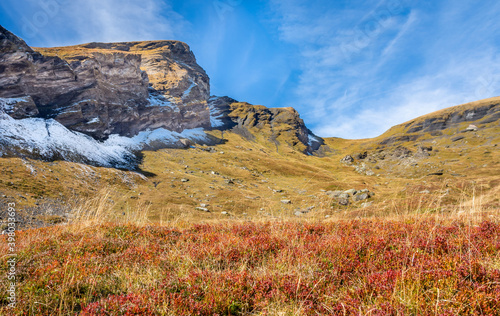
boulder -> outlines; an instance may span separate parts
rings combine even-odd
[[[344,193],[350,195],[348,196],[353,196],[357,194],[358,191],[354,189],[350,189],[343,192]]]
[[[370,198],[370,195],[367,193],[359,193],[361,194],[357,194],[353,196],[353,201],[357,202],[358,201],[366,200],[366,199]]]
[[[348,155],[347,155],[339,161],[344,164],[352,164],[354,162],[354,158],[352,156]]]
[[[468,126],[465,130],[465,132],[476,131],[478,130],[478,127],[475,125],[472,124]]]

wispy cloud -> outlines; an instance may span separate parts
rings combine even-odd
[[[177,31],[186,26],[186,21],[179,15],[174,12],[168,2],[160,0],[76,0],[72,1],[66,0],[46,0],[42,1],[34,0],[6,0],[2,6],[7,8],[10,15],[21,21],[20,34],[19,35],[34,45],[41,43],[48,45],[63,45],[95,41],[108,42],[159,39],[175,39]]]
[[[97,41],[121,41],[162,39],[175,39],[176,27],[181,27],[185,23],[182,17],[174,12],[168,4],[163,1],[155,0],[109,0],[105,1],[97,0],[83,0],[73,2],[69,9],[79,13],[72,17],[75,21],[74,27],[82,39]]]
[[[494,37],[500,35],[500,27],[494,17],[500,13],[499,5],[491,1],[486,5],[476,5],[472,10],[469,4],[460,4],[450,1],[441,1],[437,4],[417,4],[402,0],[361,3],[354,1],[348,6],[339,6],[324,10],[307,1],[296,0],[292,1],[274,0],[274,8],[281,24],[281,38],[298,46],[301,54],[297,58],[301,72],[292,100],[312,129],[319,135],[352,138],[373,137],[383,132],[391,126],[438,109],[499,94],[500,59]]]

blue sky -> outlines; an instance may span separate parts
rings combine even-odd
[[[238,100],[273,107],[291,106],[297,109],[310,129],[318,135],[351,138],[375,137],[394,125],[439,109],[500,94],[500,2],[489,0],[420,0],[252,0],[197,0],[3,0],[0,4],[0,24],[24,39],[31,46],[60,46],[96,41],[118,41],[175,39],[188,43],[202,66],[211,78],[212,95],[229,95]]]

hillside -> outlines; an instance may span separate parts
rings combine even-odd
[[[500,97],[455,106],[405,122],[372,139],[321,138],[311,133],[295,108],[270,108],[210,94],[209,78],[185,42],[157,41],[83,44],[69,47],[32,48],[0,25],[0,252],[15,253],[15,264],[8,255],[0,258],[0,293],[0,314],[22,315],[468,315],[498,315],[500,310],[500,150]],[[7,281],[13,265],[16,275],[14,288]],[[12,293],[17,294],[17,306],[9,308]],[[11,245],[15,222],[15,250]]]
[[[36,61],[50,62],[80,74],[79,80],[96,82],[71,97],[79,99],[88,93],[96,93],[103,107],[111,107],[123,97],[118,90],[108,90],[109,86],[130,91],[130,79],[139,74],[147,87],[148,98],[131,106],[138,114],[124,112],[126,116],[109,117],[114,123],[108,126],[127,126],[122,135],[95,131],[100,137],[85,134],[85,129],[94,125],[88,122],[73,130],[75,119],[64,112],[91,116],[96,105],[79,103],[77,111],[73,106],[50,119],[42,114],[47,108],[34,91],[25,91],[28,95],[14,94],[16,84],[2,86],[0,104],[5,112],[1,118],[0,158],[0,197],[3,202],[14,201],[26,209],[23,218],[37,226],[68,220],[72,201],[86,200],[105,189],[110,197],[109,212],[112,218],[143,212],[152,221],[177,220],[197,221],[226,219],[331,218],[383,217],[406,212],[408,208],[425,205],[424,211],[446,213],[478,200],[486,213],[498,209],[499,203],[499,97],[447,108],[393,127],[379,137],[364,140],[322,139],[311,133],[293,108],[272,108],[240,102],[229,97],[209,96],[209,79],[186,44],[176,41],[161,41],[114,43],[94,43],[65,47],[32,49],[4,28],[3,52],[7,65],[9,56],[20,56],[37,67]],[[193,103],[205,107],[196,113],[206,118],[191,116]],[[170,105],[156,103],[143,107],[141,102],[151,102],[154,98]],[[89,65],[93,65],[100,60],[101,66],[90,75]],[[19,73],[19,69],[10,68],[2,76]],[[164,117],[176,112],[179,117]],[[132,171],[104,167],[121,167]],[[112,64],[103,66],[104,59]],[[48,91],[56,87],[50,83]],[[31,77],[25,74],[22,81]],[[125,118],[121,125],[115,123]]]
[[[47,162],[18,158],[1,158],[1,191],[5,201],[15,200],[43,211],[46,205],[91,197],[104,188],[109,192],[112,218],[132,214],[138,210],[145,211],[151,221],[183,220],[190,221],[215,221],[223,219],[256,219],[299,218],[313,219],[375,217],[384,217],[411,211],[412,207],[420,207],[419,212],[446,214],[475,203],[485,216],[498,210],[500,189],[498,144],[500,140],[498,122],[466,121],[440,131],[443,135],[433,136],[426,132],[415,132],[411,135],[422,135],[416,140],[403,140],[386,143],[385,138],[405,136],[404,132],[394,133],[409,124],[403,124],[374,139],[352,141],[335,138],[324,139],[324,143],[315,152],[321,156],[305,155],[300,152],[306,148],[298,140],[301,134],[298,129],[284,118],[293,118],[296,113],[289,109],[269,110],[263,107],[254,107],[229,100],[230,104],[220,103],[215,118],[225,111],[229,113],[220,127],[204,133],[223,140],[222,144],[211,146],[194,144],[185,149],[161,149],[153,151],[142,151],[141,173],[88,166],[63,161]],[[369,197],[357,201],[352,194],[347,196],[347,205],[339,192],[351,189],[369,191]],[[418,119],[414,122],[462,111],[464,106],[459,106]],[[476,124],[478,130],[463,132],[471,123]],[[352,157],[351,163],[343,160],[347,154]],[[491,100],[465,106],[471,107]]]

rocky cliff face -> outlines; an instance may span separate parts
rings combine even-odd
[[[287,145],[303,153],[310,154],[317,150],[324,143],[322,139],[314,135],[306,126],[296,110],[292,108],[269,108],[259,105],[252,105],[245,102],[240,102],[228,97],[213,97],[208,101],[212,116],[212,126],[217,129],[224,130],[230,130],[250,140],[255,140],[256,135],[265,137],[266,141],[274,143],[278,149],[280,145]]]
[[[210,98],[210,88],[209,77],[198,64],[188,45],[177,41],[157,41],[106,43],[91,43],[66,47],[44,48],[31,48],[22,40],[4,28],[0,26],[0,155],[32,157],[48,160],[61,159],[107,166],[116,166],[131,168],[136,161],[131,153],[146,149],[170,147],[184,147],[191,143],[216,144],[222,140],[204,133],[205,129],[214,128],[233,131],[250,138],[258,134],[278,147],[283,143],[303,153],[311,153],[321,146],[322,140],[312,135],[293,108],[274,109],[237,102],[229,98]]]
[[[84,133],[98,139],[105,139],[112,134],[132,136],[143,130],[161,128],[179,132],[185,129],[210,126],[209,113],[207,103],[209,92],[209,79],[205,72],[196,63],[194,56],[186,44],[174,41],[167,41],[103,44],[97,43],[68,47],[33,50],[22,41],[4,28],[0,28],[0,69],[2,73],[0,80],[0,98],[23,98],[25,105],[13,104],[11,112],[15,118],[38,115],[45,118],[53,118],[70,129]],[[26,103],[30,104],[30,110],[26,109]],[[22,107],[25,111],[13,111]],[[147,72],[151,73],[151,83]],[[33,103],[38,111],[34,110]]]

